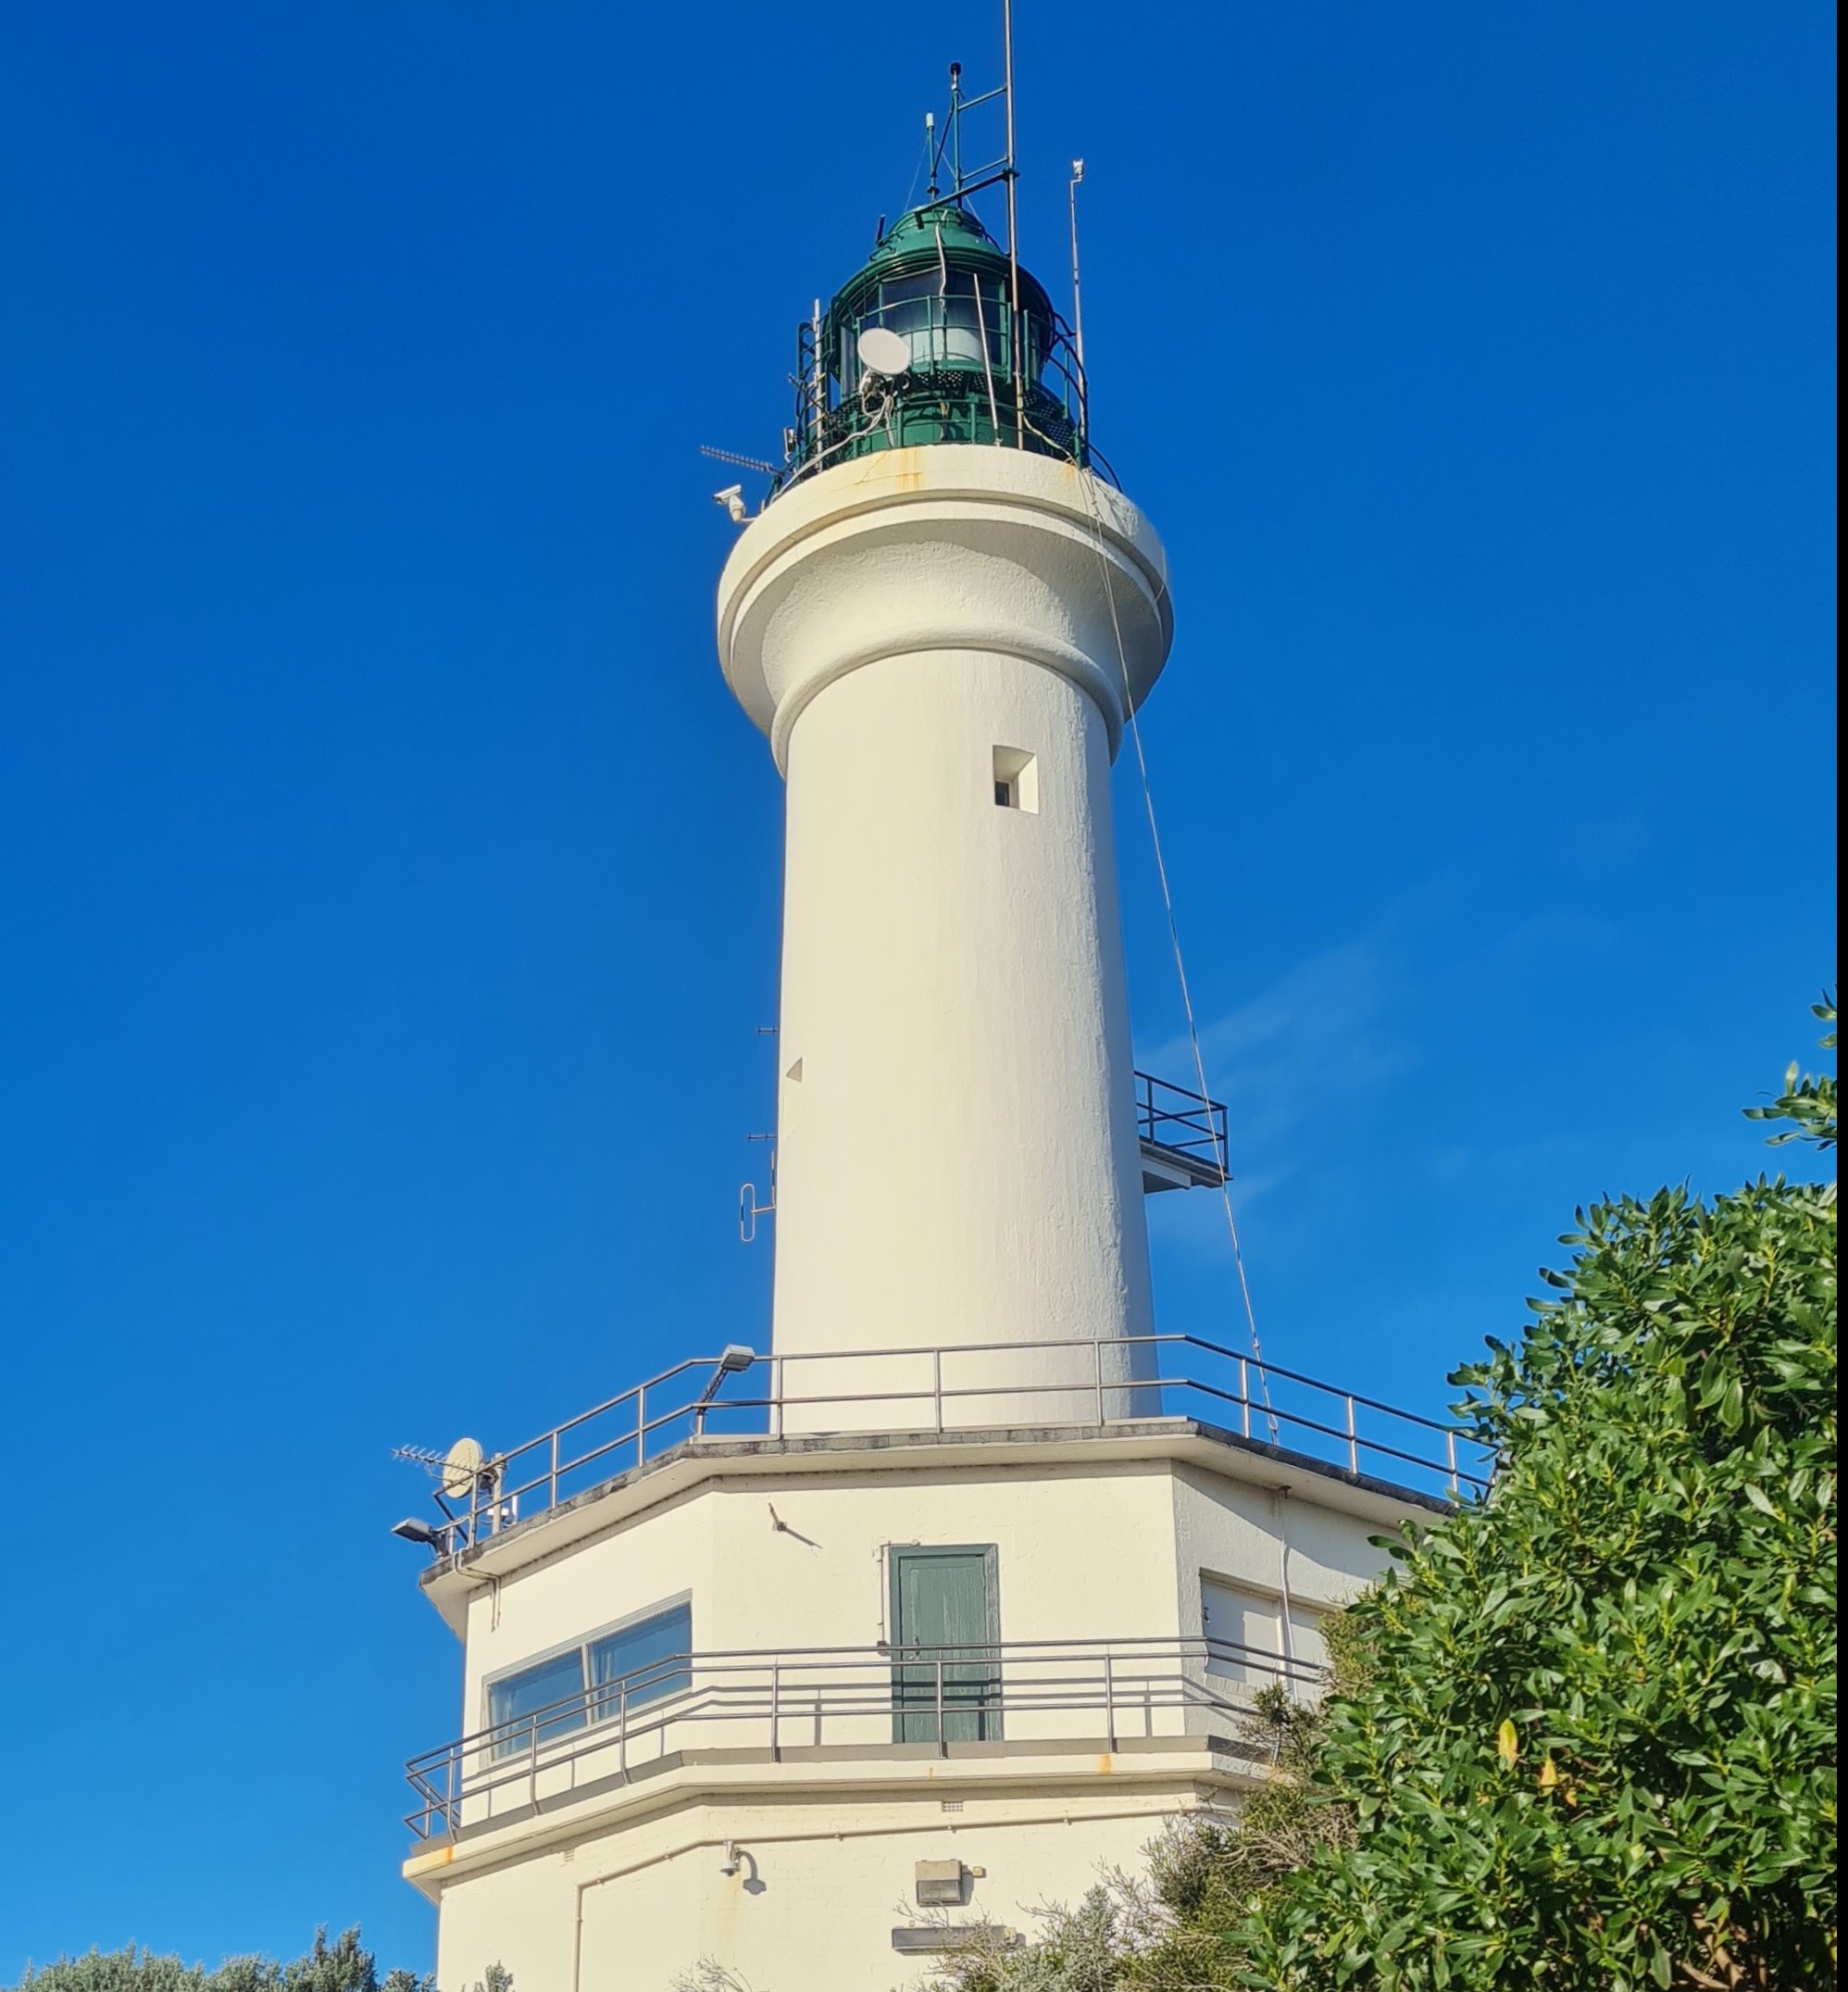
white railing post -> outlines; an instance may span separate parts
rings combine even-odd
[[[1242,1416],[1242,1436],[1249,1441],[1251,1434],[1251,1408],[1248,1359],[1239,1357],[1240,1390]]]
[[[1448,1429],[1445,1433],[1449,1486],[1453,1499],[1459,1497],[1458,1473],[1456,1461],[1455,1433],[1454,1429]]]
[[[1106,1736],[1112,1752],[1117,1749],[1117,1728],[1115,1721],[1113,1654],[1106,1647],[1104,1656],[1104,1675],[1106,1723]]]
[[[1100,1338],[1093,1341],[1094,1383],[1096,1409],[1096,1423],[1101,1427],[1105,1422],[1103,1366],[1102,1356],[1103,1342]]]
[[[646,1384],[638,1386],[637,1397],[636,1466],[645,1464],[646,1425]]]
[[[627,1680],[625,1676],[618,1687],[618,1763],[619,1774],[626,1780],[628,1773],[627,1698]]]
[[[1355,1405],[1354,1397],[1350,1394],[1346,1397],[1346,1421],[1351,1471],[1357,1476],[1359,1472]]]
[[[932,1348],[933,1374],[933,1399],[936,1434],[942,1434],[944,1430],[944,1415],[943,1391],[943,1352],[941,1348]]]
[[[773,1760],[780,1760],[780,1661],[773,1660],[771,1667],[770,1694],[770,1750]]]
[[[944,1709],[944,1694],[943,1660],[940,1655],[935,1661],[935,1701],[939,1752],[941,1757],[948,1757],[948,1742]]]

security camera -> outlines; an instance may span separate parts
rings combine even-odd
[[[734,1877],[740,1873],[742,1864],[736,1844],[728,1840],[724,1848],[724,1855],[719,1867],[719,1873],[728,1878]]]
[[[734,484],[712,495],[714,502],[725,507],[731,520],[736,523],[744,522],[748,516],[743,496],[743,488],[741,484]]]

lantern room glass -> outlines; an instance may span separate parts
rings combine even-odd
[[[1010,323],[1006,280],[960,269],[887,279],[853,320],[842,328],[836,376],[844,394],[857,391],[863,375],[856,346],[860,332],[874,326],[892,331],[906,342],[914,370],[989,372],[1005,379],[1013,378]],[[1050,332],[1030,311],[1023,312],[1027,381],[1038,382]]]

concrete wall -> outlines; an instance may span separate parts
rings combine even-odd
[[[777,500],[743,535],[720,583],[719,645],[729,682],[770,741],[788,784],[773,1347],[780,1357],[999,1340],[1016,1347],[989,1364],[965,1359],[960,1386],[1017,1394],[954,1399],[947,1423],[1050,1422],[1084,1416],[1082,1397],[1021,1388],[1093,1379],[1090,1354],[1039,1346],[1149,1334],[1152,1319],[1107,771],[1127,715],[1162,669],[1171,629],[1160,543],[1133,506],[1083,472],[1014,450],[952,446],[894,452],[823,473]],[[784,1363],[785,1393],[840,1397],[930,1386],[929,1365]],[[785,1430],[900,1429],[934,1422],[924,1404],[834,1403],[785,1413]],[[995,805],[996,753],[1020,778],[1018,808]],[[1112,1380],[1132,1373],[1119,1349]]]
[[[1006,1640],[1174,1635],[1179,1632],[1172,1497],[1167,1464],[1132,1462],[1112,1468],[1021,1469],[956,1474],[898,1472],[792,1480],[772,1475],[705,1485],[471,1601],[461,1727],[472,1730],[485,1720],[485,1680],[534,1656],[691,1590],[694,1647],[708,1650],[874,1646],[885,1618],[885,1544],[996,1544],[1002,1635]]]
[[[912,1905],[916,1861],[952,1860],[984,1870],[959,1919],[985,1912],[996,1922],[1030,1934],[1037,1904],[1080,1894],[1104,1864],[1136,1866],[1165,1816],[1197,1802],[1192,1790],[1180,1786],[1084,1802],[1039,1800],[1027,1792],[991,1801],[972,1799],[954,1817],[934,1796],[909,1803],[831,1802],[823,1814],[776,1808],[697,1806],[455,1886],[444,1895],[437,1970],[442,1986],[468,1986],[494,1959],[507,1964],[523,1992],[668,1992],[675,1974],[708,1956],[737,1971],[754,1992],[878,1992],[916,1984],[927,1961],[894,1953],[891,1930],[922,1917]],[[730,1878],[718,1873],[726,1839],[740,1848],[740,1873]]]
[[[774,1322],[776,1354],[996,1341],[1026,1345],[1018,1357],[960,1358],[949,1391],[993,1380],[1006,1393],[1041,1383],[1093,1380],[1088,1349],[1042,1349],[1047,1339],[1148,1335],[1153,1324],[1112,834],[1106,729],[1096,705],[1068,679],[1018,659],[968,650],[891,658],[834,681],[804,710],[789,744]],[[923,1359],[843,1364],[783,1361],[780,1389],[793,1397],[930,1388],[932,1372]],[[890,1429],[932,1422],[930,1403],[874,1402],[786,1410],[785,1429]],[[1038,1394],[951,1398],[944,1418],[950,1425],[1084,1418],[1086,1405]],[[995,747],[1031,753],[1037,808],[998,808],[993,799]]]
[[[706,1483],[476,1597],[469,1610],[463,1727],[481,1723],[488,1677],[605,1625],[690,1591],[695,1647],[707,1650],[873,1645],[885,1625],[885,1547],[907,1542],[996,1544],[1002,1637],[1010,1641],[1198,1635],[1202,1572],[1271,1597],[1287,1588],[1302,1614],[1342,1604],[1384,1564],[1375,1522],[1237,1477],[1160,1459],[1125,1462],[851,1472],[800,1479],[774,1474]],[[593,1821],[562,1846],[507,1847],[505,1866],[453,1881],[443,1889],[439,1961],[444,1986],[468,1986],[497,1957],[528,1992],[581,1985],[609,1992],[667,1992],[673,1974],[706,1953],[744,1973],[755,1992],[878,1992],[916,1982],[919,1967],[890,1948],[917,1860],[954,1858],[989,1870],[969,1907],[1027,1929],[1033,1902],[1077,1898],[1105,1860],[1135,1865],[1164,1814],[1201,1802],[1204,1789],[1130,1755],[1067,1760],[1055,1776],[1031,1739],[1083,1734],[1086,1718],[1032,1712],[1008,1723],[1008,1762],[945,1770],[974,1789],[954,1815],[910,1765],[907,1785],[877,1762],[889,1717],[867,1729],[872,1759],[849,1776],[827,1766],[787,1767],[722,1800],[664,1784],[656,1808],[617,1831]],[[727,1838],[750,1855],[736,1879],[718,1873]],[[692,1744],[761,1742],[718,1729]],[[1158,1735],[1188,1725],[1157,1718]]]

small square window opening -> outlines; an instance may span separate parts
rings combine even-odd
[[[993,777],[994,800],[997,807],[1035,814],[1039,808],[1036,756],[1025,750],[998,745],[993,749]]]

